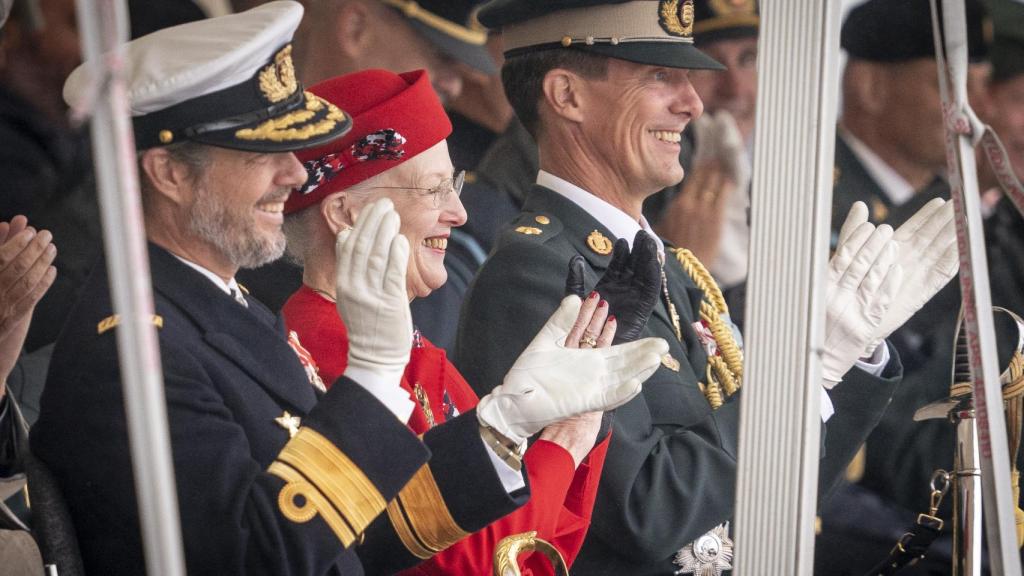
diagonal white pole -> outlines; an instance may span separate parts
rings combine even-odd
[[[828,256],[838,75],[840,0],[791,0],[761,3],[758,92],[752,200],[751,249],[746,319],[746,362],[739,444],[736,504],[735,575],[767,574],[810,575],[813,571],[814,521],[816,506],[822,394],[820,356],[824,330],[825,277]]]
[[[946,150],[952,201],[955,207],[958,246],[960,257],[960,283],[964,317],[964,328],[967,338],[981,458],[983,506],[990,565],[994,574],[1020,576],[1021,570],[1014,515],[1016,506],[1010,485],[1010,462],[997,355],[974,147],[968,128],[972,124],[967,92],[968,43],[964,0],[942,0],[943,37],[940,33],[936,0],[931,0],[932,20],[940,89],[946,122]],[[981,125],[974,120],[973,130],[977,131]]]
[[[162,375],[156,330],[152,322],[153,302],[136,167],[136,156],[124,78],[122,46],[127,41],[128,19],[124,0],[77,0],[77,13],[84,58],[96,65],[91,129],[108,271],[114,309],[121,321],[116,331],[135,484],[137,494],[147,571],[150,576],[177,576],[185,574]]]

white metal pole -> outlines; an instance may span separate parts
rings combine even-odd
[[[970,118],[967,91],[968,41],[964,0],[942,0],[943,29],[940,37],[936,0],[931,0],[933,29],[940,87],[946,123],[946,148],[951,196],[955,208],[958,246],[960,257],[960,284],[963,303],[964,329],[967,337],[981,460],[983,506],[990,563],[994,574],[1020,576],[1021,570],[1014,515],[1016,506],[1010,485],[1010,461],[998,363],[974,149],[970,131]]]
[[[838,85],[838,43],[841,6],[840,0],[791,0],[761,3],[758,96],[753,171],[751,247],[745,339],[747,346],[739,445],[736,504],[735,575],[773,574],[810,575],[813,570],[814,519],[816,506],[822,394],[820,356],[824,332],[824,308],[830,224],[836,108]]]
[[[124,0],[77,0],[77,13],[84,58],[96,66],[91,131],[104,236],[104,242],[114,310],[121,318],[116,331],[135,483],[148,575],[177,576],[185,574],[162,375],[156,330],[152,322],[153,301],[136,169],[136,154],[124,80],[122,45],[127,41],[128,21]]]

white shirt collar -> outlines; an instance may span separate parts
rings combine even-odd
[[[913,197],[915,193],[913,186],[864,143],[847,130],[842,130],[841,135],[854,154],[871,177],[879,186],[894,205],[902,205]]]
[[[587,191],[559,177],[540,169],[537,176],[536,183],[555,192],[576,204],[591,215],[617,238],[625,238],[632,249],[632,242],[637,232],[642,229],[649,235],[654,238],[658,246],[659,254],[664,254],[664,245],[660,239],[643,216],[637,221],[618,208]]]
[[[227,283],[222,278],[204,267],[172,253],[172,255],[180,261],[198,272],[207,278],[212,282],[221,290],[232,297],[238,289],[238,284],[235,278],[232,277]]]

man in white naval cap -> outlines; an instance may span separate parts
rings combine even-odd
[[[372,521],[405,511],[388,505],[407,484],[416,492],[405,500],[419,507],[416,526],[427,546],[444,530],[474,531],[520,506],[530,496],[522,475],[480,437],[483,419],[472,411],[417,438],[404,424],[415,404],[399,385],[413,337],[404,280],[409,249],[390,201],[365,209],[354,229],[339,237],[338,252],[349,259],[338,284],[339,307],[356,306],[364,321],[349,327],[349,369],[325,392],[314,363],[293,333],[285,334],[283,321],[254,299],[235,280],[236,271],[280,258],[284,249],[282,208],[290,191],[306,182],[307,173],[292,151],[323,144],[347,132],[352,122],[344,111],[302,89],[295,76],[289,42],[303,14],[299,3],[279,0],[242,13],[165,29],[129,43],[125,52],[156,313],[185,555],[189,574],[361,574],[363,554],[388,554],[398,540],[373,537]],[[97,574],[142,574],[145,569],[123,409],[122,385],[115,335],[119,321],[112,308],[105,265],[100,261],[69,318],[55,348],[38,421],[31,435],[33,452],[52,469],[69,503],[87,572]],[[564,350],[551,337],[491,397],[501,417],[495,428],[513,427],[529,436],[554,420],[623,403],[639,391],[642,373],[657,365],[657,352],[642,349]],[[97,70],[91,61],[78,68],[65,84],[65,99],[75,108],[86,107]],[[573,378],[536,384],[538,357],[551,364],[551,353]],[[575,313],[554,316],[548,336],[567,333]],[[430,458],[435,441],[463,447]],[[614,353],[629,366],[612,375]],[[575,382],[588,368],[591,379]]]

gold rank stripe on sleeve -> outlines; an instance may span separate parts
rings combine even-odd
[[[319,513],[345,547],[350,546],[376,516],[386,508],[386,502],[374,485],[352,460],[322,435],[309,428],[301,428],[283,449],[269,471],[287,482],[279,494],[278,504],[283,515],[295,523],[306,523]],[[296,502],[297,495],[304,498],[302,505]]]
[[[466,537],[468,533],[458,526],[446,505],[429,467],[425,464],[387,507],[387,515],[398,536],[410,553],[421,559],[427,559]]]
[[[102,319],[97,325],[97,334],[100,335],[114,328],[120,324],[121,318],[119,314],[115,314]],[[150,322],[158,329],[162,328],[164,323],[162,316],[153,314],[150,318]]]

